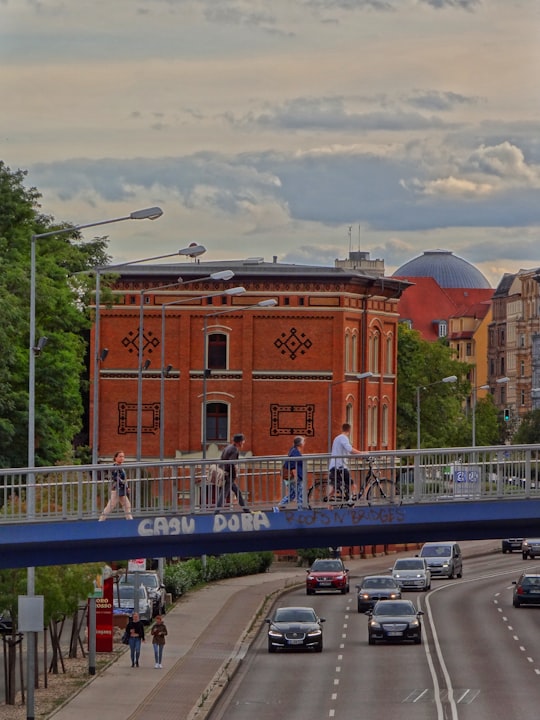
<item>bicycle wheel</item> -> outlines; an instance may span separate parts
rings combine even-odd
[[[376,480],[370,485],[366,494],[366,498],[368,502],[382,500],[393,501],[395,494],[394,481],[384,478]]]
[[[309,490],[308,493],[308,506],[314,506],[328,502],[329,484],[327,480],[321,480],[315,482]]]

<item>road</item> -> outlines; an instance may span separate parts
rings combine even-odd
[[[351,578],[351,594],[345,595],[318,594],[307,598],[303,590],[296,590],[281,598],[279,604],[311,605],[325,618],[324,633],[325,646],[322,653],[267,653],[266,624],[247,656],[241,669],[211,716],[211,720],[277,720],[303,720],[307,717],[343,720],[378,720],[382,717],[398,717],[402,720],[504,720],[520,717],[537,717],[540,687],[540,608],[512,608],[512,583],[525,568],[540,570],[540,564],[522,560],[520,554],[506,555],[497,554],[465,560],[462,580],[434,580],[429,593],[406,593],[424,612],[424,637],[422,645],[367,645],[367,617],[357,612],[354,587],[360,578]],[[370,561],[368,573],[387,571],[391,563],[387,557]]]

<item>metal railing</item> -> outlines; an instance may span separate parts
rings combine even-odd
[[[540,445],[524,445],[376,452],[370,454],[371,463],[385,493],[372,492],[369,498],[364,486],[369,467],[367,456],[349,456],[347,460],[351,481],[351,497],[344,499],[338,492],[331,496],[311,490],[328,486],[329,455],[304,455],[302,459],[304,471],[303,507],[326,507],[331,504],[343,504],[346,499],[352,504],[395,503],[423,503],[540,497]],[[45,467],[33,469],[0,469],[0,520],[1,524],[69,520],[97,520],[109,498],[112,465],[101,465]],[[152,515],[206,513],[216,512],[220,487],[213,482],[212,465],[219,461],[215,459],[183,460],[125,463],[123,467],[128,478],[133,516],[138,517]],[[286,456],[247,457],[226,464],[236,466],[238,484],[249,508],[253,510],[272,510],[287,493],[281,470]],[[224,502],[222,510],[240,509],[232,492]],[[26,501],[30,481],[35,508],[29,517]],[[109,517],[122,517],[123,509],[119,506]],[[287,506],[293,509],[298,506],[294,500]]]

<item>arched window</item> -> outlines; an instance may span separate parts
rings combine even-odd
[[[358,372],[358,334],[353,332],[352,339],[352,361],[351,368],[352,372]]]
[[[386,342],[386,372],[389,374],[393,374],[394,370],[394,363],[393,340],[393,336],[388,336]]]
[[[345,357],[345,372],[349,372],[352,370],[351,363],[351,357],[350,353],[351,353],[350,333],[346,330],[345,337],[344,353]]]
[[[220,333],[213,333],[208,336],[208,369],[227,369],[227,335]]]
[[[207,403],[206,410],[206,438],[208,442],[227,442],[229,434],[228,429],[229,409],[227,404],[223,403]]]
[[[369,444],[374,447],[376,447],[378,443],[378,407],[374,405],[371,409],[370,426],[370,435]]]
[[[382,408],[382,444],[384,447],[388,447],[389,429],[389,411],[388,407],[385,403]]]
[[[380,336],[378,332],[376,332],[371,336],[370,349],[370,371],[378,375],[380,371],[379,363],[380,349]]]
[[[347,403],[346,408],[346,417],[345,421],[351,425],[351,437],[353,434],[353,407],[351,403]]]

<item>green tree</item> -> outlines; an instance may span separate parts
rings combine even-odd
[[[512,444],[536,444],[540,443],[540,409],[535,409],[525,415],[522,420],[518,430],[514,435],[512,439]]]
[[[44,335],[50,341],[36,360],[35,393],[36,465],[50,465],[71,460],[73,456],[73,440],[82,428],[83,400],[87,385],[87,373],[85,365],[90,319],[87,308],[93,280],[85,271],[108,262],[106,236],[81,243],[75,231],[36,240],[36,339]],[[25,188],[26,171],[18,170],[13,172],[0,160],[0,309],[3,321],[0,325],[0,346],[3,352],[0,367],[0,467],[18,467],[27,465],[28,405],[28,371],[30,272],[30,247],[32,235],[52,231],[56,228],[69,227],[70,223],[59,224],[40,212],[40,195],[35,188]]]
[[[424,340],[419,332],[410,329],[401,322],[398,327],[398,383],[397,406],[397,448],[417,448],[417,388],[420,387],[420,397],[421,443],[422,447],[450,447],[457,444],[457,439],[465,434],[464,427],[467,421],[462,409],[468,393],[468,384],[465,379],[472,366],[456,360],[451,349],[442,342],[429,342]],[[457,376],[457,383],[441,383],[442,377]]]

